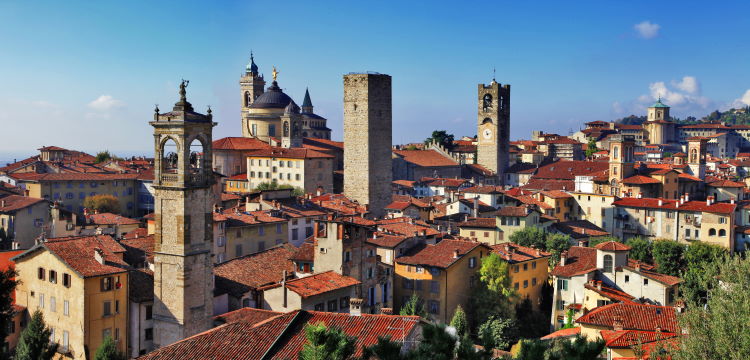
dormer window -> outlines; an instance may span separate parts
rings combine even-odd
[[[603,272],[607,273],[611,273],[613,269],[613,259],[611,255],[604,255],[603,262]]]

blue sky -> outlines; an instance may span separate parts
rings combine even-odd
[[[93,152],[105,148],[121,154],[141,153],[150,155],[152,140],[149,122],[156,102],[164,111],[177,100],[177,84],[182,77],[191,80],[187,98],[202,112],[210,103],[218,123],[214,137],[240,136],[238,80],[252,49],[259,67],[268,79],[274,65],[280,70],[279,85],[299,103],[308,86],[318,114],[327,117],[335,139],[342,139],[342,74],[354,71],[376,71],[393,75],[394,143],[424,140],[433,129],[445,129],[459,136],[476,134],[476,83],[491,81],[494,66],[498,82],[512,84],[511,106],[512,138],[528,138],[534,129],[567,135],[587,121],[608,120],[633,113],[641,115],[659,93],[667,100],[676,116],[702,116],[715,109],[750,103],[750,49],[747,45],[750,3],[726,0],[719,6],[704,2],[673,1],[509,2],[344,1],[338,2],[298,1],[113,2],[5,1],[0,2],[0,153],[27,153],[43,145],[56,145]]]

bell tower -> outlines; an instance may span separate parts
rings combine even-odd
[[[154,301],[153,314],[155,333],[154,339],[155,347],[165,346],[210,328],[213,309],[213,272],[211,254],[213,237],[212,228],[212,209],[215,201],[212,189],[214,182],[212,167],[212,129],[215,125],[209,108],[206,115],[195,112],[192,106],[186,99],[186,89],[188,82],[183,80],[180,86],[180,99],[170,112],[160,113],[158,107],[150,124],[154,129],[155,164],[154,183],[155,196]]]
[[[706,175],[706,161],[707,145],[708,139],[704,137],[692,137],[688,139],[688,165],[692,175],[701,179],[704,180]]]
[[[493,80],[489,85],[478,84],[478,146],[477,163],[497,174],[500,184],[505,182],[504,173],[508,165],[508,161],[510,130],[510,84],[502,85]]]
[[[630,135],[625,135],[615,134],[610,137],[609,164],[609,172],[610,194],[620,196],[619,191],[622,180],[633,175],[634,171],[634,149],[635,143],[634,136]]]
[[[263,77],[259,72],[258,66],[254,62],[253,54],[251,53],[250,61],[247,65],[244,73],[240,79],[241,111],[241,117],[243,128],[243,133],[246,131],[247,127],[245,126],[247,121],[246,118],[251,104],[264,92],[265,84],[266,84]]]
[[[302,138],[301,134],[302,122],[300,111],[300,107],[292,100],[285,108],[284,113],[281,117],[282,131],[281,146],[285,148],[302,147]]]

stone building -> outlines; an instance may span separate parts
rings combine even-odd
[[[509,166],[508,161],[510,130],[510,84],[502,86],[494,80],[488,85],[478,83],[478,127],[477,164],[481,165],[487,169],[497,174],[497,178],[503,182],[505,170]]]
[[[211,325],[213,294],[212,244],[213,240],[212,211],[215,201],[212,189],[214,182],[211,151],[213,122],[210,108],[207,115],[197,113],[186,99],[187,82],[183,81],[179,88],[181,97],[170,112],[161,114],[155,109],[154,120],[150,124],[154,127],[155,157],[155,215],[154,302],[153,314],[155,331],[154,347],[165,346],[209,329]]]
[[[331,129],[327,127],[327,121],[325,118],[314,113],[313,106],[308,89],[306,89],[304,98],[301,109],[302,121],[302,137],[310,137],[330,140],[331,133]]]
[[[351,73],[344,76],[344,143],[348,145],[344,155],[344,194],[351,199],[370,206],[370,213],[375,217],[384,216],[384,209],[391,201],[392,162],[392,109],[391,76],[377,73]]]

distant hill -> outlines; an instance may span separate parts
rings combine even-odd
[[[750,125],[750,106],[738,109],[732,108],[724,112],[716,110],[705,116],[700,119],[690,116],[684,119],[674,118],[673,116],[672,120],[680,124],[693,124],[711,122],[723,122],[728,124],[726,125]],[[647,116],[630,115],[616,120],[614,122],[627,125],[640,125],[647,120]]]
[[[626,125],[640,125],[647,120],[647,116],[642,116],[630,115],[626,117],[625,117],[615,120],[616,123],[618,123]]]

